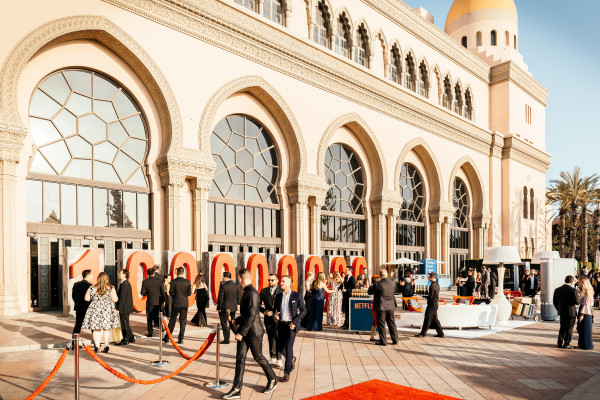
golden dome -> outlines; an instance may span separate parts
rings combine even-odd
[[[501,9],[512,12],[517,16],[517,9],[514,0],[454,0],[447,17],[445,27],[447,28],[456,19],[464,15],[477,10],[486,9]]]

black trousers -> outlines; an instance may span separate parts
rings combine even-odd
[[[85,310],[76,311],[76,318],[75,325],[73,330],[73,334],[80,334],[82,325],[87,309]]]
[[[570,345],[571,340],[573,331],[576,321],[576,317],[564,316],[560,316],[560,326],[558,338],[558,346],[566,346]]]
[[[225,342],[229,342],[230,340],[230,330],[228,322],[228,317],[226,311],[220,311],[219,314],[220,321],[223,333],[223,341]],[[230,315],[232,321],[233,319],[234,321],[236,312],[234,311],[230,311]]]
[[[130,326],[129,319],[130,314],[125,314],[119,313],[119,317],[122,331],[123,339],[125,341],[130,342],[134,337]]]
[[[147,323],[148,335],[152,335],[153,333],[153,322],[158,320],[159,310],[160,312],[160,308],[159,304],[154,306],[148,306],[146,309]]]
[[[344,292],[343,299],[343,303],[345,319],[343,324],[343,328],[349,328],[349,315],[350,311],[349,308],[349,304],[350,296],[347,296]]]
[[[281,353],[278,349],[277,344],[277,340],[278,330],[277,328],[278,324],[274,321],[272,317],[265,316],[264,321],[265,328],[267,335],[268,339],[269,349],[270,358],[280,358]]]
[[[296,332],[290,329],[289,323],[279,323],[277,326],[278,335],[277,340],[277,348],[278,352],[282,354],[285,358],[284,374],[290,374],[292,365],[293,357],[293,348],[295,341],[296,336]]]
[[[387,322],[388,329],[390,333],[391,338],[393,343],[397,342],[397,328],[394,317],[394,310],[376,310],[377,324],[377,329],[379,333],[380,342],[386,345],[386,338],[385,325]]]
[[[301,321],[301,325],[302,327],[306,327],[309,319],[311,299],[312,299],[312,293],[310,292],[310,288],[308,288],[308,290],[304,297],[305,304],[307,312],[305,316],[303,317]]]
[[[179,329],[178,340],[183,341],[186,326],[187,322],[187,318],[188,308],[172,308],[171,315],[168,326],[170,331],[172,334],[175,327],[177,316],[179,316]]]
[[[232,388],[241,390],[243,382],[243,378],[245,367],[245,363],[248,350],[250,350],[254,359],[262,368],[269,381],[275,380],[276,376],[262,352],[262,336],[256,336],[248,337],[244,336],[242,340],[237,342],[236,362],[235,375]]]
[[[443,335],[443,331],[437,315],[438,305],[430,306],[428,305],[425,312],[424,320],[422,329],[420,333],[423,335],[426,335],[429,328],[435,328],[438,335]]]

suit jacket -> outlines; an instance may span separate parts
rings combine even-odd
[[[467,275],[467,280],[465,284],[465,290],[467,294],[467,295],[472,296],[476,285],[475,277],[472,275],[468,276]]]
[[[240,316],[235,319],[236,329],[236,333],[246,337],[255,337],[264,335],[264,331],[263,326],[260,320],[259,310],[260,304],[260,297],[256,289],[251,285],[249,285],[244,288],[240,304]]]
[[[141,295],[143,296],[147,296],[146,301],[146,308],[148,309],[153,306],[159,306],[166,295],[165,289],[160,278],[154,276],[147,279],[142,282]]]
[[[558,288],[554,290],[553,303],[558,312],[561,317],[577,317],[577,311],[576,306],[580,304],[580,296],[577,290],[569,285],[565,284]]]
[[[74,302],[74,308],[76,312],[81,311],[85,312],[91,302],[85,301],[85,295],[87,291],[92,284],[86,280],[81,281],[77,282],[73,285],[72,294],[72,298]]]
[[[134,309],[131,284],[126,280],[120,284],[118,292],[118,300],[116,304],[116,308],[120,314],[130,314],[134,312]]]
[[[345,276],[344,280],[342,284],[338,286],[338,290],[345,289],[347,290],[343,293],[343,297],[347,297],[347,298],[351,297],[352,291],[353,290],[357,288],[357,282],[355,278],[351,275],[350,277]]]
[[[236,312],[238,308],[238,304],[240,292],[240,286],[232,280],[227,280],[229,281],[221,282],[219,292],[217,305],[217,309],[221,312],[225,312],[227,309],[231,312]]]
[[[377,311],[390,310],[394,310],[396,305],[394,294],[400,291],[400,284],[396,281],[386,278],[384,278],[377,282],[368,289],[368,294],[374,295],[373,305],[373,309]]]
[[[523,280],[522,286],[522,290],[524,294],[526,293],[537,294],[540,289],[540,285],[539,278],[536,274],[533,278],[534,280],[534,288],[532,291],[531,286],[531,282],[532,276],[531,274],[528,278]]]
[[[189,304],[188,297],[192,294],[191,283],[187,278],[179,277],[171,281],[170,286],[169,292],[172,297],[172,308],[188,308]]]
[[[481,281],[482,287],[486,287],[490,285],[491,284],[490,279],[490,274],[489,270],[486,269],[485,273],[482,273],[481,277]]]
[[[271,288],[267,287],[263,288],[260,293],[260,312],[265,313],[265,311],[274,311],[274,307],[275,299],[278,294],[282,292],[282,288],[276,285],[275,290],[273,295],[271,295]],[[265,315],[264,320],[265,326],[274,325],[276,322],[272,316]]]
[[[426,296],[427,300],[427,306],[429,307],[433,306],[438,307],[439,305],[439,297],[440,287],[438,283],[433,281],[429,287],[429,294]]]
[[[305,303],[301,295],[297,292],[291,291],[289,300],[288,304],[292,317],[292,322],[295,326],[294,332],[299,332],[301,329],[301,321],[307,313]],[[281,318],[282,306],[283,292],[282,290],[275,298],[274,308],[275,312],[279,312],[279,318]]]

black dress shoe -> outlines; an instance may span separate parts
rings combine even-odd
[[[443,334],[437,334],[435,335],[434,336],[434,337],[443,338],[446,336]]]
[[[561,344],[557,344],[557,348],[562,348],[565,347]]]
[[[289,382],[290,378],[289,374],[284,374],[284,376],[282,378],[282,382]]]
[[[221,398],[226,400],[229,399],[237,399],[241,398],[241,389],[233,388],[227,393],[221,396]]]
[[[94,346],[94,352],[97,353],[99,349],[98,347]]]
[[[179,344],[183,344],[183,339],[179,339],[177,343]]]
[[[370,338],[370,341],[376,342],[379,341],[378,339]]]
[[[128,345],[128,342],[126,340],[122,340],[122,341],[116,343],[115,345],[119,346],[124,345]]]
[[[224,340],[219,343],[221,344],[228,344],[231,342],[227,341],[224,341]]]
[[[169,340],[168,336],[165,335],[162,340],[163,340],[164,343],[167,343]]]
[[[570,345],[566,345],[562,347],[565,349],[574,349],[574,347]]]
[[[391,342],[393,343],[391,344],[395,345],[399,342],[396,340]]]
[[[109,346],[105,346],[103,350],[101,351],[104,353],[108,353],[109,351]]]
[[[387,346],[387,344],[383,342],[379,342],[377,343],[376,344],[376,345],[381,346]]]
[[[127,342],[129,343],[135,343],[135,338],[130,338],[132,339]]]
[[[145,336],[149,338],[153,337],[153,333],[149,333]]]
[[[270,393],[274,391],[274,390],[278,385],[277,380],[276,378],[271,381],[269,381],[267,385],[263,391],[261,392],[264,394]]]
[[[414,337],[423,338],[426,336],[423,334],[417,334],[415,335],[414,336]]]

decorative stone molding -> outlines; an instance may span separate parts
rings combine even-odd
[[[399,193],[395,191],[385,190],[381,195],[371,196],[370,203],[373,215],[381,215],[379,214],[389,215],[401,209],[403,200]]]
[[[445,222],[447,223],[451,222],[452,218],[454,217],[455,209],[454,205],[450,202],[442,202],[437,206],[433,206],[428,209],[429,218],[431,223],[441,223]]]
[[[473,215],[472,220],[474,228],[478,229],[479,228],[487,229],[489,228],[492,217],[491,212],[488,210],[484,210],[483,213],[479,214]]]
[[[300,198],[303,202],[307,202],[312,198],[313,202],[317,202],[322,205],[324,205],[326,195],[329,189],[329,186],[323,178],[319,176],[310,174],[304,174],[297,180],[290,181],[286,185],[286,190],[291,204],[298,202]]]
[[[397,192],[400,188],[400,180],[401,170],[406,158],[410,152],[414,152],[425,166],[425,174],[429,183],[428,191],[429,195],[429,204],[438,204],[442,199],[442,188],[443,186],[441,173],[441,169],[435,157],[435,154],[428,144],[421,138],[416,138],[405,144],[397,160],[394,175],[394,187]]]
[[[490,147],[490,156],[496,158],[501,158],[505,141],[504,136],[494,131],[492,135],[492,139]]]
[[[487,191],[484,187],[483,180],[475,162],[468,156],[464,156],[458,160],[453,169],[450,175],[450,179],[448,183],[448,199],[451,200],[453,198],[454,180],[459,169],[463,169],[464,173],[466,174],[471,192],[471,197],[472,201],[471,208],[473,214],[482,214],[484,209],[487,207],[487,197],[486,195]]]
[[[522,89],[545,107],[547,105],[548,91],[529,74],[511,60],[506,62],[492,67],[490,71],[490,86],[492,86],[509,81]]]
[[[502,159],[510,159],[516,161],[533,168],[545,174],[550,165],[551,157],[549,154],[537,149],[513,136],[510,136],[504,139],[504,146],[502,150]]]

